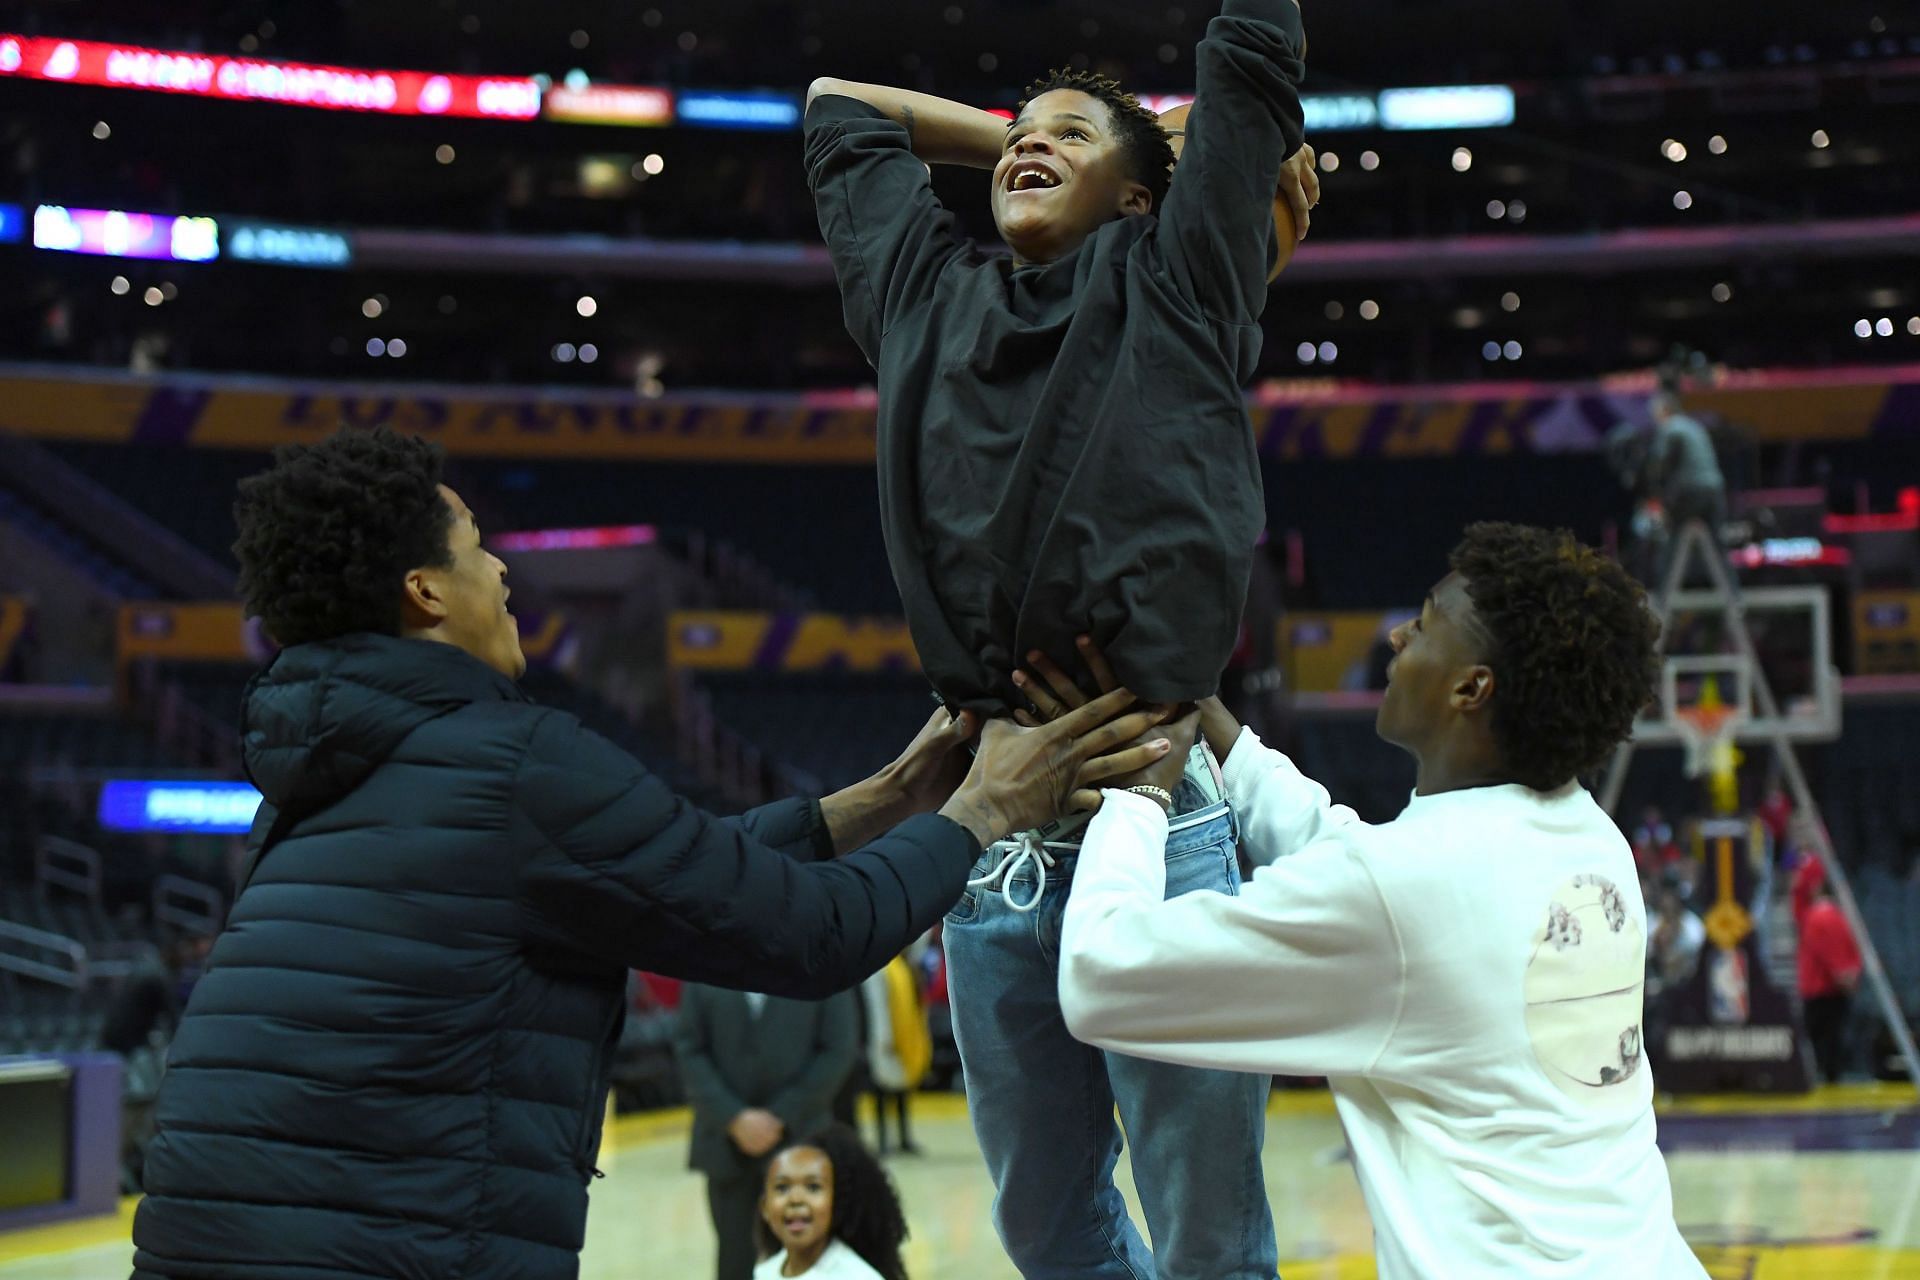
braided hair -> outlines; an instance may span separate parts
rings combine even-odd
[[[1112,78],[1091,72],[1057,68],[1028,86],[1018,108],[1022,112],[1035,97],[1058,90],[1075,90],[1103,102],[1126,159],[1129,175],[1149,191],[1156,212],[1167,195],[1175,159],[1170,140],[1155,114]]]

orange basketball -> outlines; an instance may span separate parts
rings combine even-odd
[[[1269,280],[1276,278],[1289,262],[1298,243],[1297,230],[1290,205],[1284,196],[1276,196],[1273,207],[1274,221],[1279,245],[1277,258],[1270,271]],[[1159,115],[1159,121],[1171,136],[1172,147],[1177,161],[1184,144],[1184,125],[1192,105],[1188,103],[1170,108]]]

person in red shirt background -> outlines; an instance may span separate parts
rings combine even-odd
[[[1821,1077],[1830,1082],[1838,1079],[1843,1062],[1844,1032],[1853,994],[1861,974],[1861,955],[1851,929],[1833,897],[1832,890],[1818,861],[1810,859],[1795,873],[1795,917],[1799,926],[1798,984],[1803,1004],[1807,1029]]]

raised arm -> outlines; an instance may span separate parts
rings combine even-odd
[[[1212,20],[1197,50],[1197,85],[1180,159],[1160,215],[1162,248],[1177,277],[1211,319],[1248,325],[1257,321],[1264,306],[1273,251],[1272,206],[1283,163],[1302,145],[1305,124],[1297,87],[1304,73],[1301,12],[1294,0],[1226,0],[1220,15]]]
[[[911,103],[895,101],[893,114],[881,104],[827,89],[841,82],[817,81],[810,93],[805,124],[805,164],[823,237],[833,262],[847,328],[872,366],[880,367],[882,338],[900,318],[930,304],[943,272],[968,251],[952,217],[933,193],[925,161],[912,150],[918,112]],[[918,132],[950,147],[964,139],[964,129],[948,130],[936,119],[931,134],[923,124]]]
[[[768,825],[722,822],[683,800],[629,755],[563,713],[547,712],[533,728],[506,808],[511,834],[528,852],[518,869],[522,924],[527,943],[714,985],[813,999],[851,987],[903,950],[960,897],[967,872],[983,847],[1003,835],[1047,821],[1077,787],[1135,771],[1168,750],[1165,740],[1129,746],[1164,717],[1161,709],[1130,710],[1131,694],[1106,696],[1039,730],[989,725],[965,781],[937,813],[912,817],[843,859],[800,862],[754,835]]]
[[[810,84],[806,100],[809,111],[817,98],[830,95],[850,98],[867,104],[907,130],[913,154],[927,164],[941,163],[992,170],[997,163],[1004,145],[1007,122],[986,111],[927,94],[879,85],[822,77]]]
[[[1112,792],[1088,829],[1062,926],[1059,986],[1060,1004],[1069,1030],[1085,1043],[1131,1055],[1194,1066],[1303,1075],[1360,1075],[1376,1065],[1399,1019],[1405,983],[1405,959],[1391,914],[1362,858],[1343,839],[1325,840],[1298,856],[1259,870],[1237,896],[1196,892],[1165,901],[1165,818],[1155,803],[1128,793]]]
[[[1287,755],[1266,747],[1250,729],[1242,729],[1223,758],[1222,777],[1241,824],[1241,847],[1254,864],[1263,866],[1295,853],[1315,841],[1361,821],[1350,807],[1334,804],[1323,786],[1302,774]],[[1207,732],[1209,743],[1220,754],[1211,731]]]
[[[844,859],[800,862],[757,838],[751,826],[715,819],[679,797],[624,752],[563,714],[549,713],[536,729],[516,781],[512,818],[533,828],[515,833],[533,849],[520,868],[522,913],[527,941],[699,982],[813,999],[850,987],[884,964],[935,922],[960,894],[981,842],[959,823],[933,814],[914,818]]]

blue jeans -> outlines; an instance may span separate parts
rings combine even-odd
[[[993,1219],[1004,1248],[1025,1280],[1273,1280],[1278,1263],[1261,1162],[1269,1077],[1171,1066],[1095,1049],[1071,1037],[1056,995],[1061,924],[1077,856],[1077,842],[1048,845],[1055,864],[1045,872],[1045,894],[1032,912],[1017,912],[1006,899],[1026,903],[1039,885],[1031,866],[1009,872],[1000,890],[971,887],[947,918],[944,935],[955,1037],[961,1055],[973,1125],[996,1188]],[[1191,780],[1181,785],[1166,853],[1168,897],[1199,891],[1238,893],[1235,821],[1224,801],[1208,802]],[[1115,1108],[1125,1129],[1140,1199],[1155,1246],[1149,1253],[1112,1179],[1122,1144]],[[987,850],[975,878],[999,864],[1009,845]]]

